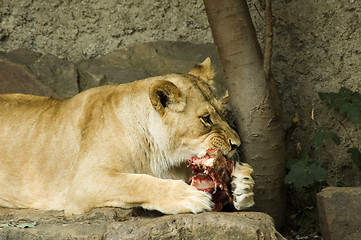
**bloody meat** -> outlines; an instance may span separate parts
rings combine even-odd
[[[189,159],[189,163],[188,167],[191,167],[194,174],[190,179],[190,184],[195,187],[199,190],[207,192],[212,194],[212,200],[215,204],[212,210],[215,211],[221,211],[224,205],[228,203],[232,203],[233,201],[230,184],[231,180],[231,176],[234,168],[234,164],[233,160],[226,159],[226,157],[219,150],[213,149],[208,149],[204,157],[192,157]]]

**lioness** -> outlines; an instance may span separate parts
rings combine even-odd
[[[196,213],[210,210],[212,206],[211,196],[186,183],[191,174],[186,162],[191,156],[203,156],[208,148],[217,149],[229,158],[240,144],[239,138],[222,117],[220,101],[216,100],[212,92],[214,72],[209,58],[186,74],[172,74],[145,79],[126,84],[103,86],[87,90],[69,99],[59,99],[19,94],[0,94],[0,206],[15,208],[31,208],[47,210],[65,210],[65,214],[81,214],[97,207],[142,207],[146,209],[154,209],[167,214],[191,212]],[[247,164],[234,171],[233,189],[235,206],[239,209],[251,206],[253,202],[252,183],[249,178],[251,170]]]

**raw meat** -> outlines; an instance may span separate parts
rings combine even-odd
[[[230,202],[232,203],[233,201],[230,184],[231,180],[231,176],[234,169],[234,164],[233,160],[226,159],[220,151],[215,149],[208,149],[204,157],[192,157],[189,159],[189,163],[188,167],[191,167],[193,172],[195,175],[190,178],[190,184],[195,187],[199,190],[207,192],[212,194],[212,200],[215,204],[212,210],[214,211],[218,211],[222,210],[223,206]]]

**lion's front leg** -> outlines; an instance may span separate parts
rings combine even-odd
[[[185,213],[190,212],[196,213],[204,211],[210,211],[213,205],[210,194],[202,192],[180,180],[169,180],[161,179],[144,174],[139,174],[111,173],[104,171],[100,171],[96,173],[83,174],[83,177],[77,175],[74,180],[73,185],[69,190],[65,210],[66,215],[84,213],[96,207],[121,207],[125,208],[138,207],[142,207],[146,209],[157,210],[164,213],[169,214]]]
[[[253,192],[254,181],[251,175],[253,171],[252,167],[248,164],[244,163],[240,164],[236,163],[235,169],[232,175],[232,189],[233,201],[234,205],[237,210],[242,210],[250,207],[254,205]]]

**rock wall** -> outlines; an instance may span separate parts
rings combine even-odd
[[[330,185],[344,184],[348,186],[355,186],[360,185],[361,181],[360,171],[352,161],[346,151],[354,143],[357,147],[361,147],[360,141],[361,137],[360,125],[352,123],[333,111],[327,109],[325,105],[320,102],[317,92],[326,92],[330,91],[337,92],[343,86],[359,92],[361,85],[361,46],[359,42],[361,38],[361,1],[345,0],[316,1],[312,0],[283,0],[281,1],[273,1],[273,12],[276,19],[275,27],[273,65],[273,72],[278,82],[280,92],[283,98],[283,104],[286,120],[290,121],[294,113],[298,111],[300,118],[300,125],[294,134],[293,144],[300,142],[303,149],[308,152],[311,139],[315,132],[315,128],[319,126],[327,126],[341,138],[341,144],[337,147],[332,141],[326,142],[325,151],[319,156],[325,163],[325,167],[329,169],[328,174],[328,181]],[[314,121],[311,119],[311,113],[314,108]],[[295,151],[295,144],[289,149]],[[340,123],[344,124],[345,128]]]
[[[157,1],[143,1],[109,0],[99,1],[95,0],[73,1],[54,0],[50,1],[36,0],[32,1],[22,0],[17,1],[3,0],[0,6],[0,50],[7,51],[19,48],[28,48],[35,51],[49,53],[72,61],[100,56],[114,49],[127,47],[134,44],[160,40],[177,41],[188,41],[196,43],[203,43],[212,42],[212,39],[202,1],[171,1],[167,0]]]
[[[273,70],[282,97],[285,117],[285,127],[287,127],[295,111],[300,115],[300,125],[294,134],[290,148],[291,153],[295,153],[295,146],[299,141],[303,150],[308,151],[310,147],[310,141],[317,126],[327,125],[341,137],[341,146],[336,146],[330,142],[326,147],[327,152],[320,155],[329,170],[329,184],[360,185],[361,173],[352,162],[346,152],[352,141],[360,148],[358,141],[361,136],[358,125],[345,121],[345,129],[339,122],[345,119],[329,110],[318,100],[317,91],[337,91],[342,85],[357,91],[360,87],[361,69],[361,46],[359,42],[361,38],[361,2],[353,0],[333,0],[327,1],[301,0],[273,0],[273,12],[275,16]],[[24,48],[43,53],[50,53],[58,57],[73,61],[101,56],[115,49],[121,49],[139,43],[151,42],[159,40],[178,41],[189,41],[195,43],[211,43],[212,39],[210,30],[202,1],[172,1],[168,0],[154,1],[123,1],[109,0],[99,1],[91,0],[77,1],[3,0],[0,6],[0,51],[8,51],[20,48]],[[263,10],[259,0],[249,0],[249,5],[259,37],[262,43],[263,25]],[[310,120],[313,109],[315,114],[315,121]]]

